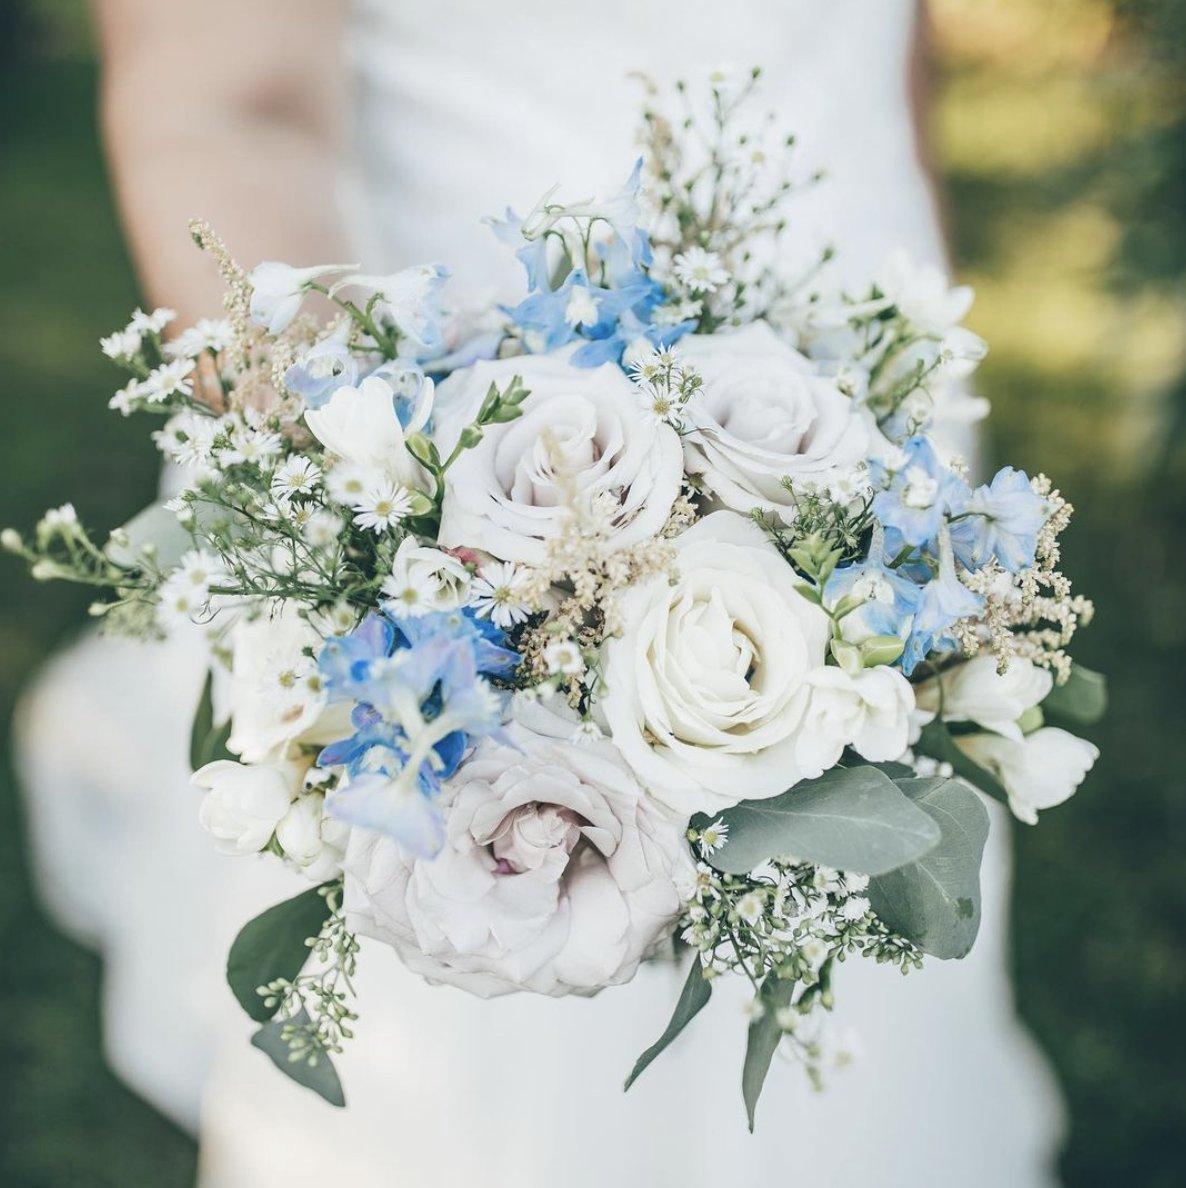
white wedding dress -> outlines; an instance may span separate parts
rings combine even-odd
[[[590,1000],[516,996],[488,1002],[421,982],[374,944],[362,950],[358,1037],[339,1061],[350,1109],[337,1112],[285,1080],[247,1041],[250,1028],[221,982],[225,952],[238,925],[301,887],[276,863],[218,856],[196,823],[197,794],[188,787],[184,743],[203,668],[197,640],[150,650],[118,641],[91,640],[54,663],[23,711],[23,757],[42,892],[65,927],[105,953],[104,1023],[110,1061],[132,1085],[178,1121],[200,1129],[203,1188],[289,1188],[334,1182],[357,1188],[620,1187],[809,1181],[815,1185],[1037,1186],[1048,1183],[1061,1128],[1060,1102],[1048,1071],[1015,1018],[1007,974],[1008,822],[996,807],[984,871],[984,921],[976,951],[964,962],[933,962],[909,977],[853,959],[840,971],[837,1018],[860,1034],[860,1059],[815,1095],[795,1066],[775,1061],[759,1111],[757,1135],[746,1134],[739,1087],[745,994],[724,992],[625,1097],[620,1084],[635,1057],[664,1027],[682,980],[670,966],[646,967],[632,983]],[[861,278],[895,245],[931,262],[942,260],[932,197],[917,159],[906,95],[912,0],[605,1],[589,7],[544,0],[499,5],[488,0],[370,0],[355,7],[347,50],[355,91],[355,166],[343,189],[368,271],[437,259],[450,265],[461,291],[515,294],[518,266],[477,220],[510,202],[522,212],[555,181],[576,197],[616,187],[630,169],[636,93],[623,78],[629,69],[694,80],[725,60],[766,68],[765,99],[797,133],[803,173],[824,166],[830,180],[799,199],[795,233],[805,245],[837,240],[849,275]]]

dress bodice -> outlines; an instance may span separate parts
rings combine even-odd
[[[892,247],[901,245],[925,260],[940,257],[932,196],[917,154],[908,100],[908,71],[915,0],[730,0],[605,0],[593,7],[548,0],[498,4],[483,0],[355,0],[348,53],[354,88],[354,222],[362,234],[357,250],[372,271],[438,259],[453,269],[460,290],[513,296],[521,284],[513,261],[480,220],[510,204],[523,213],[553,183],[572,198],[607,192],[622,182],[632,164],[640,90],[626,76],[641,70],[661,83],[684,77],[692,84],[723,63],[763,66],[765,80],[755,108],[771,108],[798,138],[797,158],[803,176],[822,168],[828,178],[800,195],[793,210],[797,241],[808,248],[835,239],[844,246],[840,269],[859,279]]]

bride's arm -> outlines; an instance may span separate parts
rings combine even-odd
[[[190,217],[208,218],[245,266],[270,257],[301,264],[344,260],[343,233],[335,200],[344,91],[340,61],[342,6],[339,0],[199,0],[95,0],[103,62],[102,119],[111,168],[125,229],[144,288],[150,300],[178,308],[182,323],[219,313],[222,288],[209,260],[195,249],[185,226]]]

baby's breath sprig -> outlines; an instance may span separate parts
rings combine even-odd
[[[789,1054],[801,1062],[813,1082],[818,1083],[824,1070],[827,1045],[821,1040],[822,1014],[833,1007],[831,981],[836,966],[854,953],[897,968],[904,974],[921,966],[923,953],[907,940],[891,931],[875,914],[867,897],[868,878],[789,859],[773,860],[747,875],[730,875],[711,866],[711,854],[722,844],[727,827],[719,821],[688,828],[688,838],[699,861],[695,890],[680,921],[682,939],[698,953],[705,977],[714,978],[728,972],[740,972],[752,983],[755,993],[751,1014],[764,1010],[758,989],[769,975],[794,984],[794,992],[777,1017]]]
[[[278,979],[256,988],[265,1006],[276,1011],[274,1018],[284,1024],[280,1036],[289,1048],[289,1060],[315,1066],[322,1058],[341,1053],[344,1041],[354,1037],[353,1024],[359,1015],[348,1005],[355,995],[353,981],[359,947],[356,937],[346,926],[341,909],[342,885],[340,881],[319,889],[328,901],[330,913],[318,935],[306,940],[314,968],[305,970],[293,980]]]

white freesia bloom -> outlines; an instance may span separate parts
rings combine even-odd
[[[851,401],[831,380],[819,376],[807,359],[780,340],[766,323],[756,322],[736,332],[684,338],[677,347],[680,359],[702,376],[704,387],[689,400],[685,412],[692,431],[683,438],[688,472],[701,475],[708,490],[727,507],[745,513],[757,506],[771,511],[793,506],[794,498],[782,484],[785,477],[798,486],[824,486],[849,475],[865,455],[867,432]]]
[[[838,667],[820,668],[807,677],[810,695],[795,754],[802,776],[814,777],[837,764],[846,745],[851,746],[864,758],[872,762],[886,762],[900,759],[908,744],[914,696],[910,682],[897,670],[882,665],[850,675]]]
[[[415,537],[409,536],[402,541],[395,555],[391,575],[384,580],[381,590],[385,607],[394,616],[417,616],[432,612],[454,610],[466,601],[470,580],[469,571],[458,559],[440,550],[419,544]]]
[[[704,518],[676,540],[678,578],[673,585],[663,576],[625,591],[619,604],[625,632],[607,642],[603,651],[604,693],[599,707],[615,743],[654,795],[683,818],[697,811],[714,813],[743,799],[778,795],[805,775],[796,758],[810,691],[807,676],[824,665],[829,628],[825,614],[795,590],[796,575],[753,522],[732,512],[716,512]]]
[[[1093,744],[1056,727],[1042,727],[1018,741],[995,734],[977,734],[956,736],[956,743],[964,753],[998,778],[1008,794],[1009,806],[1016,817],[1028,824],[1037,824],[1039,810],[1054,807],[1064,802],[1075,792],[1098,757],[1099,751]]]
[[[232,630],[232,671],[229,689],[231,732],[226,746],[246,762],[255,763],[283,756],[294,741],[323,744],[349,733],[348,708],[341,705],[329,706],[315,662],[305,649],[319,650],[322,638],[286,601],[276,614],[238,622]]]
[[[461,454],[448,472],[439,538],[442,545],[478,545],[500,559],[538,564],[545,558],[548,540],[556,536],[569,514],[570,495],[590,503],[595,497],[612,507],[613,543],[623,548],[656,534],[664,526],[679,492],[683,469],[679,437],[671,428],[639,415],[635,388],[615,365],[583,370],[569,364],[565,353],[479,363],[450,377],[439,386],[437,442],[443,456],[449,455],[463,428],[474,420],[492,382],[503,388],[517,374],[531,394],[522,402],[523,416],[507,423],[487,425],[481,443]]]
[[[276,837],[286,857],[312,882],[319,883],[338,876],[341,871],[341,863],[350,834],[350,826],[326,814],[324,809],[325,797],[321,791],[310,791],[301,795],[293,802],[275,828]]]
[[[328,452],[355,470],[410,489],[424,487],[427,479],[422,467],[405,448],[406,433],[422,430],[431,410],[433,387],[431,380],[425,380],[406,432],[395,412],[393,388],[383,378],[373,376],[364,379],[358,387],[345,386],[338,388],[322,408],[305,410],[305,420],[310,430]]]
[[[485,739],[443,791],[447,839],[436,858],[418,859],[387,837],[358,829],[352,834],[345,859],[345,908],[350,928],[390,944],[410,968],[434,982],[447,982],[487,998],[521,989],[556,996],[593,993],[632,978],[642,960],[669,931],[694,873],[681,827],[653,809],[633,775],[609,741],[570,742],[574,722],[535,705],[507,728],[510,746]]]
[[[295,268],[282,262],[266,261],[256,266],[247,277],[252,287],[250,303],[250,316],[254,323],[267,329],[270,334],[279,334],[290,324],[298,312],[309,284],[325,276],[350,268],[355,265],[321,265],[305,268]]]
[[[949,721],[970,721],[1020,742],[1022,735],[1017,723],[1024,713],[1044,700],[1051,690],[1054,681],[1050,673],[1022,657],[1012,658],[1006,671],[998,674],[996,657],[983,653],[916,686],[915,694],[919,708],[933,715],[939,713],[942,702],[942,719]]]
[[[434,320],[436,315],[434,294],[450,273],[440,264],[425,264],[410,267],[393,274],[383,275],[353,274],[342,279],[333,287],[335,293],[348,288],[361,290],[364,294],[377,296],[374,314],[392,321],[406,341],[401,345],[400,354],[414,353],[439,345],[439,332],[435,329]],[[361,304],[370,304],[365,299]]]
[[[905,251],[897,249],[887,257],[875,277],[877,287],[890,304],[894,305],[917,330],[937,336],[944,336],[961,321],[972,305],[974,294],[969,286],[949,287],[946,275],[937,266],[914,262]]]
[[[299,762],[284,762],[257,764],[242,764],[226,760],[218,760],[204,766],[192,776],[193,785],[207,792],[199,809],[199,820],[202,826],[213,835],[217,848],[224,853],[238,855],[257,853],[266,846],[299,789],[306,765]]]

